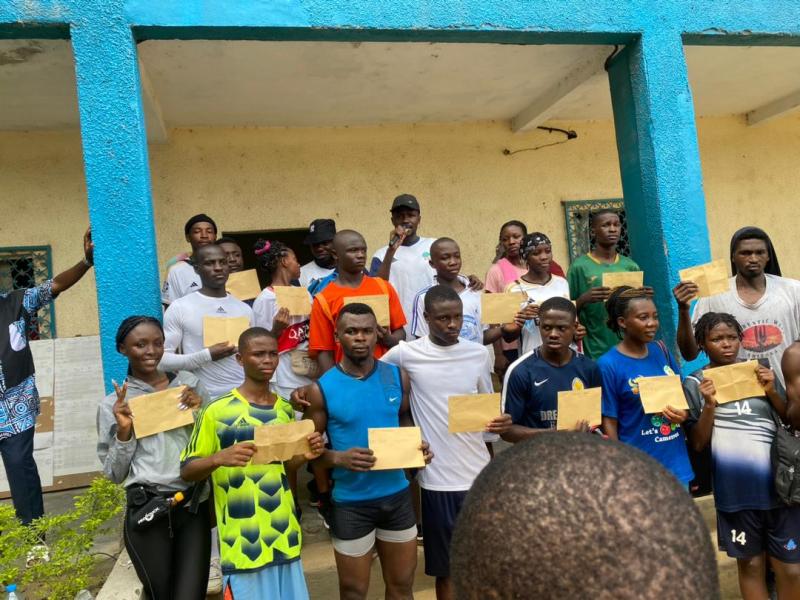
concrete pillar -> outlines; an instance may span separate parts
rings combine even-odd
[[[610,63],[609,74],[621,175],[632,255],[645,273],[645,282],[654,287],[661,320],[661,335],[670,345],[674,343],[678,312],[670,290],[678,281],[678,269],[710,261],[710,249],[694,112],[682,42],[679,32],[654,32],[650,31],[626,47]]]
[[[90,218],[95,249],[96,276],[105,387],[111,390],[111,378],[121,381],[125,377],[126,361],[116,350],[114,340],[119,323],[127,316],[141,314],[161,317],[158,267],[151,195],[146,132],[141,97],[136,47],[129,25],[119,16],[116,3],[97,0],[94,11],[86,11],[84,17],[70,26],[75,60],[81,131]]]

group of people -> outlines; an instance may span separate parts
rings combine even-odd
[[[373,559],[380,560],[387,599],[412,598],[418,539],[422,539],[426,574],[434,578],[438,600],[454,598],[454,581],[467,573],[451,573],[451,539],[470,488],[494,456],[494,443],[557,439],[558,392],[602,387],[601,426],[581,420],[573,428],[601,441],[597,452],[614,445],[599,438],[622,441],[654,458],[652,475],[688,489],[694,475],[688,452],[711,446],[719,547],[738,561],[740,588],[745,599],[766,598],[770,567],[782,597],[800,596],[800,508],[780,504],[773,485],[770,449],[779,423],[800,426],[800,282],[782,277],[774,247],[766,233],[750,226],[732,236],[730,290],[691,304],[699,289],[694,281],[681,281],[673,290],[679,316],[678,332],[661,332],[652,287],[604,287],[603,274],[641,270],[632,259],[617,252],[622,227],[618,213],[605,209],[591,214],[591,251],[573,261],[566,273],[554,260],[551,238],[514,220],[501,225],[497,252],[485,278],[464,274],[457,240],[419,236],[421,208],[414,196],[402,193],[390,206],[392,228],[387,244],[369,257],[364,236],[353,230],[337,230],[331,218],[312,221],[306,240],[314,260],[301,266],[293,249],[276,240],[259,240],[251,250],[218,235],[217,224],[205,213],[190,218],[184,230],[192,251],[171,260],[162,290],[163,319],[133,314],[119,325],[116,348],[129,360],[128,376],[98,407],[98,453],[106,475],[127,488],[124,541],[138,575],[152,598],[201,598],[209,591],[223,591],[226,598],[308,598],[301,558],[301,511],[297,498],[297,473],[308,461],[314,499],[330,531],[342,599],[366,598]],[[641,378],[682,373],[670,348],[674,333],[683,359],[692,360],[704,351],[709,367],[726,366],[743,359],[758,359],[759,396],[718,406],[713,380],[700,369],[682,378],[685,395],[655,414],[644,412],[638,385]],[[193,425],[137,439],[130,398],[179,386],[181,409],[198,411]],[[425,467],[414,470],[372,470],[376,459],[368,443],[369,428],[419,426]],[[283,463],[253,464],[255,427],[311,419],[308,452]],[[492,391],[502,389],[502,407],[481,433],[449,433],[448,398]],[[91,241],[86,239],[86,260],[34,293],[19,293],[17,317],[25,321],[40,303],[73,284],[91,264]],[[252,252],[267,285],[252,302],[239,301],[225,290],[229,274],[242,269],[245,251]],[[512,291],[526,299],[509,323],[485,323],[481,313],[481,294]],[[208,317],[246,317],[251,325],[236,343],[203,344],[203,321]],[[297,285],[307,290],[311,314],[295,315],[279,305],[276,287]],[[142,526],[139,517],[153,500],[174,499],[179,491],[183,497],[164,518]],[[42,514],[24,513],[32,490],[12,481],[15,506],[23,521]],[[386,296],[389,315],[377,314],[359,297]],[[0,443],[4,462],[12,439],[27,427],[14,421]],[[598,480],[625,480],[625,472],[593,473]],[[33,420],[38,403],[33,390],[27,400]],[[472,522],[459,522],[461,540]],[[0,415],[0,436],[9,421]],[[526,517],[502,514],[500,520]]]

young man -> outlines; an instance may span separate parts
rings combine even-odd
[[[370,471],[376,460],[368,446],[368,428],[414,426],[409,410],[408,376],[397,367],[375,360],[374,353],[379,330],[374,313],[364,304],[354,303],[344,307],[338,314],[336,337],[342,349],[342,359],[307,390],[307,398],[310,403],[304,416],[313,419],[317,432],[327,432],[331,448],[319,459],[322,466],[333,469],[334,487],[331,514],[331,531],[339,579],[340,597],[346,600],[360,600],[367,598],[373,545],[377,548],[384,576],[386,598],[391,600],[410,599],[417,559],[416,522],[404,470]],[[427,444],[423,442],[422,449],[427,463],[431,458]]]
[[[364,273],[367,248],[363,235],[351,230],[342,230],[335,235],[333,245],[333,254],[336,260],[338,277],[314,297],[310,320],[309,341],[309,355],[316,359],[323,373],[341,359],[342,351],[335,339],[335,323],[347,297],[377,295],[386,295],[389,299],[390,327],[378,327],[378,342],[374,348],[375,358],[379,357],[405,337],[404,327],[406,319],[397,293],[392,285],[381,278],[370,277]]]
[[[34,427],[40,408],[33,359],[28,341],[29,326],[38,309],[50,302],[62,292],[72,287],[90,270],[93,264],[93,246],[90,229],[86,231],[83,240],[84,259],[52,279],[33,287],[0,293],[0,391],[0,450],[17,518],[25,525],[44,514],[41,485],[37,467],[33,457],[34,443]]]
[[[206,348],[203,341],[203,322],[205,316],[222,317],[247,317],[252,323],[252,308],[226,292],[225,287],[229,273],[227,258],[221,247],[215,244],[199,247],[194,255],[195,269],[201,282],[199,290],[176,300],[167,308],[164,316],[165,350],[161,363],[162,370],[169,372],[184,370],[194,372],[213,398],[226,394],[233,388],[241,384],[244,375],[234,356],[236,346],[222,342]]]
[[[781,277],[780,268],[771,242],[766,232],[754,227],[746,227],[736,232],[731,239],[730,256],[733,276],[730,280],[730,291],[710,297],[699,299],[690,318],[690,302],[697,290],[693,282],[681,282],[673,291],[679,306],[678,341],[681,353],[686,360],[693,360],[699,352],[692,330],[694,324],[707,312],[727,313],[733,315],[742,327],[743,333],[739,356],[745,359],[767,359],[783,385],[784,378],[781,368],[781,359],[785,349],[800,337],[800,284],[797,280]]]
[[[501,335],[501,327],[488,328],[481,323],[481,293],[472,288],[468,278],[460,274],[462,264],[460,248],[452,238],[443,237],[436,240],[430,247],[430,265],[436,272],[433,283],[449,286],[457,292],[463,303],[463,321],[460,337],[467,340],[483,344],[490,344],[499,339]],[[411,335],[415,338],[426,337],[429,333],[427,322],[424,318],[424,307],[425,295],[432,285],[423,288],[416,294],[411,323]]]
[[[334,272],[335,260],[332,251],[333,239],[336,233],[336,225],[333,219],[315,219],[309,226],[309,231],[304,241],[310,248],[314,260],[302,265],[300,272],[300,285],[307,288],[314,282],[329,276]]]
[[[428,323],[429,335],[412,342],[399,344],[382,357],[383,361],[398,366],[407,372],[411,383],[411,408],[414,421],[422,430],[422,435],[430,444],[436,460],[418,475],[422,492],[422,518],[424,535],[425,573],[436,578],[437,600],[450,600],[453,596],[450,575],[449,550],[452,531],[462,504],[474,480],[491,459],[482,432],[450,434],[448,430],[448,397],[458,395],[493,392],[489,351],[481,344],[459,339],[463,318],[462,300],[453,288],[437,284],[426,292],[424,317]],[[488,422],[485,433],[504,435],[511,425],[511,417],[505,413]]]
[[[578,258],[571,264],[567,274],[571,297],[576,302],[579,320],[585,327],[587,332],[583,341],[585,355],[595,360],[620,341],[618,337],[606,326],[607,316],[604,305],[612,290],[602,285],[603,274],[609,272],[640,271],[639,266],[628,257],[618,253],[616,247],[620,237],[621,225],[619,215],[611,209],[606,209],[590,214],[590,227],[595,246],[588,253]]]
[[[192,264],[195,255],[200,248],[214,243],[217,236],[217,227],[214,221],[208,216],[201,213],[190,218],[185,225],[185,239],[191,246],[192,252],[188,255],[179,255],[171,266],[168,263],[168,269],[161,292],[161,301],[164,306],[170,305],[173,301],[199,289],[201,285],[199,278]]]
[[[561,297],[553,297],[544,301],[539,308],[539,328],[542,344],[513,363],[508,369],[502,392],[505,410],[512,417],[513,425],[503,437],[505,441],[516,443],[543,431],[555,430],[557,424],[558,392],[601,387],[602,379],[599,369],[595,363],[571,348],[576,332],[576,310],[571,301]],[[575,423],[576,430],[588,430],[588,423]]]
[[[264,328],[251,328],[242,333],[238,341],[239,351],[235,358],[244,371],[244,382],[206,407],[199,415],[188,445],[182,456],[181,477],[187,481],[201,481],[210,476],[217,518],[225,598],[252,600],[267,598],[301,600],[308,598],[300,555],[302,543],[302,532],[297,516],[297,506],[287,483],[286,470],[296,470],[303,462],[317,458],[324,448],[320,433],[314,432],[308,436],[311,452],[302,456],[296,456],[286,463],[250,464],[257,448],[253,442],[255,427],[294,422],[294,412],[289,402],[269,391],[269,381],[278,364],[277,340]]]
[[[434,281],[434,271],[430,264],[430,249],[435,238],[424,238],[417,235],[417,230],[421,219],[419,202],[412,194],[401,194],[394,199],[390,210],[392,224],[394,228],[390,235],[390,244],[381,248],[373,255],[369,274],[389,281],[397,291],[405,314],[412,315],[415,297],[418,291],[432,285]],[[411,333],[410,327],[406,326],[407,338]]]
[[[215,242],[222,248],[226,255],[230,273],[243,271],[244,265],[242,250],[238,243],[233,238],[223,237]]]

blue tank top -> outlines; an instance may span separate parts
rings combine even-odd
[[[399,368],[377,360],[374,369],[368,376],[359,379],[346,374],[337,366],[329,370],[319,378],[318,384],[324,398],[328,415],[327,434],[333,450],[342,451],[355,447],[368,448],[368,428],[399,427],[399,411],[402,400],[402,386]],[[385,497],[399,492],[409,485],[402,469],[357,472],[335,467],[332,472],[335,483],[333,491],[333,500],[340,503],[362,502]]]

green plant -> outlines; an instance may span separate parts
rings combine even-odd
[[[25,590],[28,598],[71,599],[82,589],[87,587],[94,560],[91,551],[95,537],[116,526],[111,519],[122,511],[124,504],[124,492],[121,487],[103,478],[96,478],[87,490],[75,498],[74,507],[69,511],[62,514],[47,514],[25,527],[19,522],[10,506],[0,506],[0,580],[4,584],[15,582]],[[39,543],[45,538],[49,549],[50,561],[38,561],[26,567],[26,559],[30,549]],[[35,588],[35,596],[31,596],[31,588]]]

